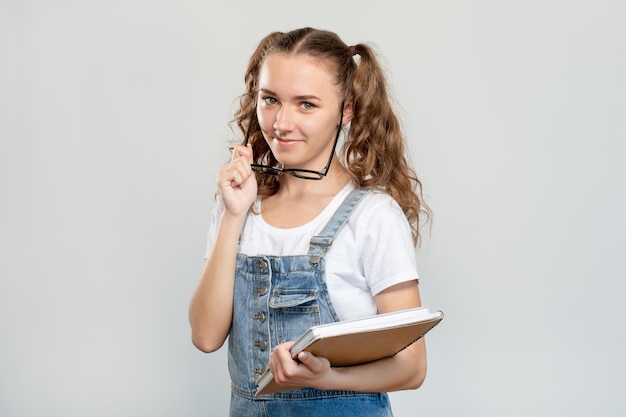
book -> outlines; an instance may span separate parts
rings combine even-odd
[[[431,312],[428,307],[415,308],[386,313],[359,319],[349,320],[314,326],[305,331],[294,343],[290,351],[294,360],[300,352],[307,351],[316,356],[326,357],[333,367],[342,367],[362,364],[393,356],[421,338],[443,319],[443,311]],[[275,383],[273,375],[268,367],[257,380],[257,387],[256,396],[301,388],[292,386],[280,386]]]

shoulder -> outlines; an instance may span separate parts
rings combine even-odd
[[[346,271],[346,276],[358,275],[361,280],[359,284],[369,288],[369,292],[373,295],[397,283],[413,279],[418,276],[415,255],[415,248],[413,244],[410,225],[402,209],[393,197],[380,190],[373,190],[365,195],[348,220],[346,232],[341,234],[337,242],[342,244],[343,248],[336,253],[337,262],[353,262]]]
[[[380,249],[380,245],[385,241],[391,241],[399,239],[412,243],[411,230],[410,225],[402,209],[393,197],[382,191],[378,190],[370,190],[363,198],[352,214],[347,225],[352,231],[356,240],[361,244],[358,246],[371,246]]]
[[[363,199],[359,205],[355,210],[355,215],[362,219],[360,220],[368,219],[382,221],[399,217],[406,220],[406,218],[402,209],[393,197],[383,191],[376,189],[371,189],[363,198]]]
[[[411,231],[410,225],[402,209],[395,199],[383,191],[377,190],[373,190],[366,195],[360,205],[355,210],[354,214],[350,220],[352,227],[359,242],[363,245],[363,250],[369,247],[374,251],[382,251],[388,249],[380,247],[384,245],[389,245],[389,249],[396,248],[397,242],[402,242],[402,247],[413,247]]]

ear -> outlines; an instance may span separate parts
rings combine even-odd
[[[344,102],[343,113],[343,121],[344,125],[350,123],[354,115],[353,108],[354,110],[353,103],[353,97],[351,96]]]

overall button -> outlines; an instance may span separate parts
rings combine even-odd
[[[268,289],[267,287],[263,287],[261,288],[257,288],[256,291],[261,296],[265,295],[267,293]]]
[[[256,314],[252,317],[256,320],[261,320],[259,321],[264,322],[267,318],[266,314],[263,312],[261,312]]]
[[[253,344],[257,347],[262,351],[264,351],[267,349],[268,345],[266,341],[257,341]]]
[[[263,259],[259,260],[261,261],[256,262],[256,266],[262,268],[260,269],[264,270],[264,271],[268,269],[268,263]]]

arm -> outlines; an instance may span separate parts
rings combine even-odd
[[[192,342],[200,351],[209,352],[217,350],[222,346],[228,334],[232,319],[233,296],[238,239],[249,208],[256,196],[256,179],[250,168],[252,152],[250,147],[237,146],[233,152],[233,159],[218,172],[217,184],[224,202],[224,210],[221,216],[215,241],[208,257],[205,262],[204,267],[190,304],[189,315],[192,332]]]
[[[409,389],[416,389],[420,387],[426,377],[426,352],[423,338],[392,357],[359,366],[336,368],[331,367],[325,358],[316,357],[307,352],[302,352],[298,357],[299,362],[292,360],[289,353],[291,343],[287,343],[277,346],[270,358],[270,368],[278,384],[285,384],[312,387],[321,389],[350,390],[370,392],[385,392]],[[410,281],[395,285],[383,291],[376,296],[376,301],[379,313],[383,313],[421,306],[417,281]]]

